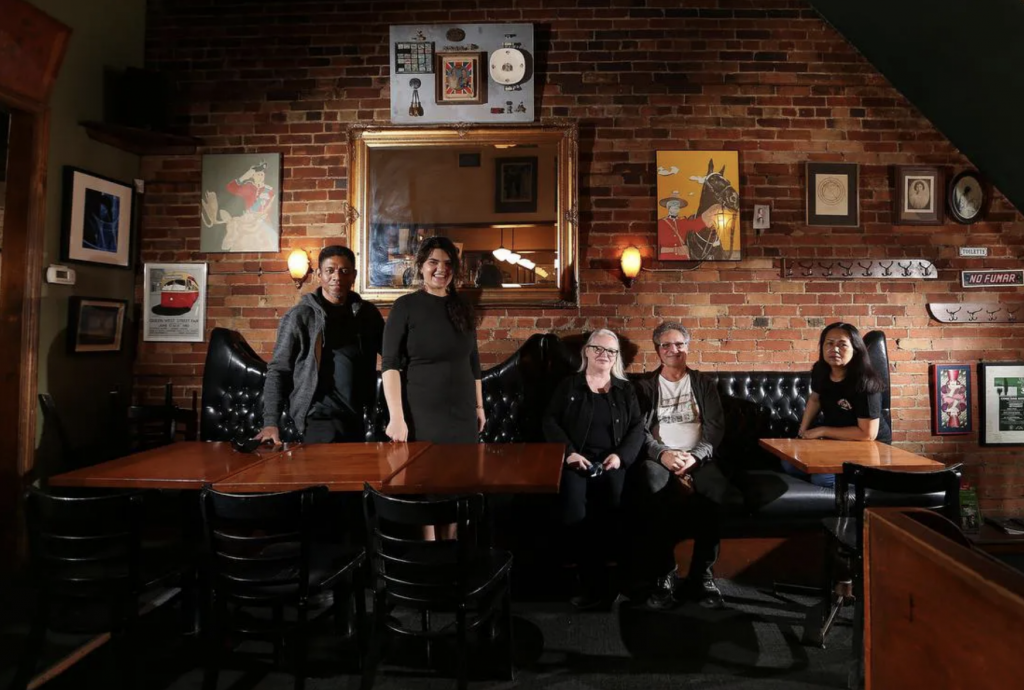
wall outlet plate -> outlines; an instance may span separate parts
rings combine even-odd
[[[770,206],[766,204],[756,204],[754,207],[753,222],[753,228],[756,230],[764,230],[770,228]]]
[[[47,268],[46,275],[47,282],[53,284],[74,285],[76,280],[76,274],[74,269],[60,265],[51,265]]]

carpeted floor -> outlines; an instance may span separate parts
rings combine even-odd
[[[809,689],[845,687],[851,654],[848,612],[829,636],[827,650],[800,644],[804,618],[814,601],[805,597],[776,597],[748,586],[721,582],[728,608],[712,612],[690,604],[669,612],[652,612],[623,600],[607,612],[577,613],[563,602],[515,602],[516,681],[497,679],[485,669],[494,662],[484,644],[475,645],[471,658],[472,688],[508,688],[633,690],[663,688]],[[177,614],[173,607],[165,607],[144,618],[138,687],[147,690],[197,690],[202,685],[202,672],[194,644],[166,632],[174,629]],[[423,690],[454,687],[453,650],[442,643],[432,648],[433,670],[421,668],[426,654],[422,646],[395,644],[381,668],[375,687],[381,690]],[[350,642],[330,635],[330,621],[322,622],[311,645],[309,690],[357,688],[359,679]],[[286,668],[270,668],[259,646],[246,644],[221,674],[218,688],[237,690],[286,690],[294,682]],[[50,690],[115,687],[117,678],[111,651],[105,647],[43,687]],[[0,687],[5,686],[22,641],[24,616],[5,617],[8,623],[0,628]],[[48,657],[55,660],[75,642],[72,636],[52,637]],[[18,613],[19,601],[5,611]]]

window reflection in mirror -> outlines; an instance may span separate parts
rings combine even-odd
[[[427,237],[443,235],[452,239],[464,257],[460,288],[481,290],[481,302],[523,301],[548,302],[565,300],[574,283],[574,261],[560,258],[573,256],[576,228],[570,221],[575,216],[575,132],[574,128],[530,128],[457,131],[452,129],[414,130],[406,128],[360,131],[353,136],[351,204],[357,213],[352,234],[359,261],[361,292],[374,301],[390,301],[413,287],[415,279],[415,253]]]

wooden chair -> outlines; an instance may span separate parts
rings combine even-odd
[[[32,570],[37,589],[36,608],[26,646],[10,688],[14,690],[25,690],[34,675],[47,630],[62,620],[56,613],[78,610],[84,605],[102,604],[106,616],[83,618],[91,632],[110,632],[119,658],[118,667],[124,671],[123,684],[130,687],[134,680],[134,665],[137,654],[134,645],[140,593],[182,576],[186,568],[176,551],[165,549],[158,552],[145,549],[142,541],[143,495],[139,493],[120,493],[97,496],[59,496],[31,486],[26,493],[26,511]]]
[[[326,487],[312,487],[296,491],[265,494],[230,494],[216,491],[208,486],[201,491],[201,499],[212,601],[212,613],[207,632],[208,655],[203,690],[216,689],[222,651],[229,636],[272,640],[276,662],[287,635],[294,635],[294,687],[299,690],[305,687],[306,631],[312,598],[324,592],[334,592],[334,614],[340,614],[343,603],[352,595],[355,599],[357,643],[362,654],[365,605],[362,567],[366,559],[363,549],[348,550],[333,544],[314,543],[315,504],[326,496]],[[254,609],[270,609],[272,616],[268,622],[248,615]],[[283,613],[285,607],[296,610],[295,623],[286,622]]]
[[[842,475],[837,476],[836,493],[840,517],[824,519],[823,523],[834,557],[826,557],[826,590],[830,603],[818,630],[805,631],[805,641],[824,647],[824,642],[840,610],[849,602],[843,594],[835,591],[836,576],[835,565],[837,559],[849,560],[852,579],[853,600],[857,605],[854,620],[854,650],[860,659],[862,632],[860,603],[863,598],[863,518],[866,507],[882,505],[893,506],[893,497],[898,496],[902,505],[930,508],[954,522],[959,519],[960,464],[933,471],[902,471],[844,463]]]
[[[480,495],[455,497],[441,500],[411,500],[385,496],[367,484],[364,488],[364,506],[366,510],[374,600],[374,619],[372,635],[361,686],[365,690],[372,688],[378,665],[382,659],[387,638],[392,634],[426,639],[429,664],[431,639],[454,634],[458,645],[458,688],[465,690],[468,676],[468,633],[492,621],[504,628],[496,636],[505,640],[508,663],[506,671],[509,679],[514,680],[513,650],[510,587],[511,555],[507,552],[480,546],[478,538],[484,503]],[[421,536],[424,526],[455,523],[457,537],[453,540],[424,541]],[[420,613],[420,630],[404,626],[398,618],[388,615],[395,608],[410,608]],[[455,622],[436,630],[430,628],[430,613],[438,611],[455,612]]]
[[[180,436],[185,440],[192,441],[197,439],[198,410],[196,390],[191,393],[191,408],[181,408],[175,404],[171,383],[166,383],[163,404],[147,404],[125,405],[121,402],[122,394],[116,390],[112,392],[112,406],[116,420],[120,419],[123,426],[119,433],[122,443],[122,454],[130,454],[173,443]]]

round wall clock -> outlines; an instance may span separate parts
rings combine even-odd
[[[518,84],[526,78],[526,57],[520,49],[506,47],[493,51],[490,57],[490,65],[489,74],[494,81],[500,84],[508,86]]]
[[[956,175],[951,180],[948,194],[950,214],[958,223],[967,224],[977,222],[983,218],[989,195],[987,187],[977,170],[967,170]]]

